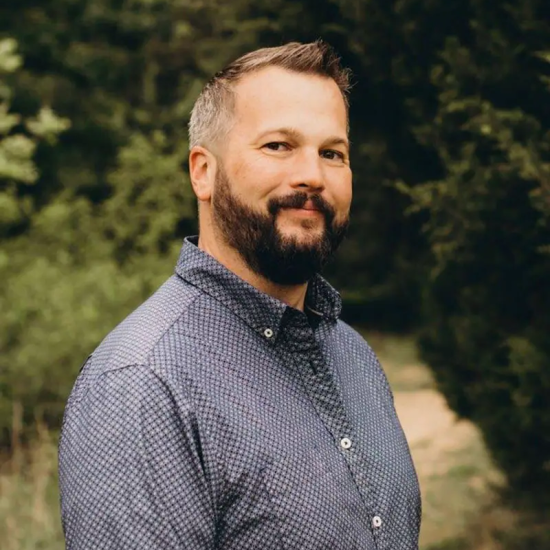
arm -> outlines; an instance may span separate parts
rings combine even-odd
[[[189,403],[181,394],[175,394],[148,367],[136,365],[102,373],[80,398],[70,400],[66,411],[60,446],[60,483],[63,526],[68,549],[127,549],[172,550],[179,549],[206,550],[214,547],[214,507],[202,464],[196,422]]]

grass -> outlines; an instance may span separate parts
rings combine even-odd
[[[17,446],[10,457],[4,456],[0,464],[0,538],[2,550],[61,550],[65,547],[61,529],[57,477],[57,448],[55,437],[44,428],[39,428],[37,440],[27,449]]]

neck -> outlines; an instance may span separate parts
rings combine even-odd
[[[198,247],[202,250],[207,253],[239,277],[257,289],[300,311],[304,311],[305,298],[307,290],[307,283],[296,285],[279,285],[254,272],[246,263],[240,254],[233,248],[217,239],[202,235],[199,235]]]

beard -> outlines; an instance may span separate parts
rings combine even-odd
[[[293,193],[284,197],[272,198],[268,201],[267,212],[261,212],[243,203],[232,191],[230,182],[224,170],[220,166],[216,179],[212,202],[214,223],[220,231],[226,243],[238,252],[250,269],[271,282],[281,285],[296,285],[305,283],[321,271],[337,249],[346,234],[349,223],[348,215],[343,221],[336,222],[334,209],[320,194],[309,194],[302,191]],[[324,228],[320,234],[308,235],[300,241],[299,236],[285,236],[277,227],[277,216],[283,208],[302,208],[309,199],[323,216]],[[300,222],[303,228],[319,233],[316,227],[318,220],[305,219]]]

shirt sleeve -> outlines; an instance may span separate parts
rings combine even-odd
[[[215,518],[213,501],[203,466],[197,423],[189,403],[180,394],[173,391],[147,367],[138,365],[118,369],[101,374],[78,399],[72,398],[67,406],[60,444],[59,461],[62,519],[67,549],[89,549],[206,550],[214,547]]]

